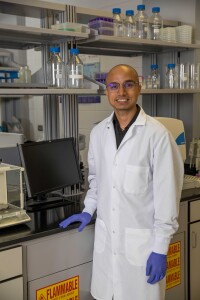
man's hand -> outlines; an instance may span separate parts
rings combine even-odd
[[[92,217],[89,213],[85,212],[82,213],[73,215],[59,223],[59,227],[61,228],[65,228],[69,225],[74,222],[81,222],[81,224],[78,229],[79,232],[81,232],[85,227],[88,223],[90,223]]]
[[[148,283],[153,284],[161,280],[165,277],[166,273],[167,265],[167,256],[163,254],[157,254],[159,253],[152,252],[149,257],[147,261],[146,270],[146,276],[150,276],[149,277],[147,281]]]

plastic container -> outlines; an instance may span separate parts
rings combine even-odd
[[[48,86],[57,88],[61,88],[65,87],[65,71],[64,64],[60,56],[60,47],[51,47],[50,50],[50,58],[47,65],[47,80]]]
[[[137,14],[135,16],[136,35],[137,38],[146,39],[147,39],[148,35],[148,18],[145,12],[145,5],[138,5],[137,8]]]
[[[149,20],[149,39],[154,40],[161,40],[162,38],[163,21],[160,15],[160,7],[153,7],[152,10],[152,15],[149,19],[148,22]]]
[[[152,64],[151,67],[151,74],[150,72],[151,83],[152,89],[159,89],[160,87],[160,75],[158,71],[158,65],[156,64]]]
[[[132,10],[126,10],[126,19],[124,21],[124,36],[132,38],[133,37],[135,37],[135,26],[134,11]]]
[[[103,35],[114,35],[114,28],[113,19],[111,18],[98,17],[98,18],[93,19],[89,21],[89,27],[98,31],[98,34]]]
[[[81,60],[78,55],[79,54],[79,50],[76,48],[72,48],[70,51],[70,57],[69,62],[67,66],[67,87],[70,88],[82,88],[84,87],[83,82],[83,64]]]
[[[167,67],[165,82],[165,87],[170,89],[174,88],[178,88],[178,76],[176,68],[175,69],[176,65],[174,64],[168,64]]]
[[[119,8],[113,8],[112,13],[113,11],[113,15],[114,31],[114,35],[117,36],[123,36],[123,24],[121,16],[121,9]]]

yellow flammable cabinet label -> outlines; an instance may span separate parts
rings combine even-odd
[[[38,290],[36,290],[36,300],[80,300],[79,295],[79,276],[75,276],[66,280],[47,286],[42,288]]]
[[[169,245],[169,249],[167,257],[167,264],[166,283],[166,289],[168,289],[176,286],[180,284],[181,284],[181,242],[179,241]]]

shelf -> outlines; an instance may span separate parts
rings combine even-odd
[[[0,24],[0,48],[21,49],[28,49],[32,48],[46,44],[50,44],[76,40],[89,38],[87,33],[81,33],[65,31],[61,31],[57,30],[42,28],[30,27],[26,26],[14,25]]]
[[[162,41],[153,41],[151,40],[134,38],[134,39],[124,37],[120,37],[101,35],[96,36],[92,36],[85,40],[78,41],[78,47],[81,53],[88,54],[93,54],[117,56],[131,56],[140,55],[144,53],[156,53],[174,51],[184,51],[189,50],[200,49],[200,44],[187,44],[170,42]]]
[[[44,14],[45,10],[52,10],[55,12],[64,12],[66,8],[66,5],[59,3],[52,3],[44,1],[36,0],[32,1],[28,0],[8,0],[6,1],[0,0],[0,13],[3,13],[11,15],[16,15],[30,17],[37,18],[41,18]]]
[[[34,96],[35,95],[66,95],[74,94],[79,95],[105,95],[105,90],[89,89],[63,89],[43,88],[0,88],[0,96],[13,95],[13,96],[30,95]],[[141,95],[153,94],[195,94],[200,93],[200,89],[142,89],[141,91]]]
[[[17,96],[26,95],[33,95],[31,96],[38,95],[68,95],[72,94],[87,95],[95,95],[99,94],[98,90],[90,89],[60,89],[46,88],[42,89],[30,88],[0,88],[0,96],[7,95]]]
[[[150,94],[195,94],[200,93],[200,89],[142,89],[141,91],[141,95]]]

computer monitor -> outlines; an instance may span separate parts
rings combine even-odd
[[[44,200],[48,201],[47,196],[50,192],[60,190],[66,187],[81,183],[82,179],[80,168],[74,143],[74,138],[65,138],[63,139],[59,139],[47,141],[28,143],[18,145],[22,166],[24,167],[25,171],[24,171],[26,187],[27,187],[28,198],[32,198],[40,202]]]

